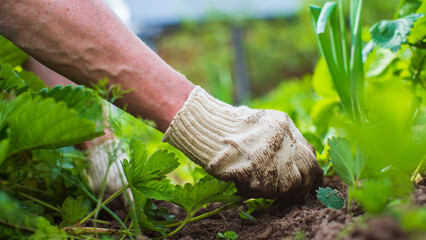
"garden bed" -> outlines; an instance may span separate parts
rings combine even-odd
[[[187,224],[182,230],[173,236],[167,239],[189,240],[194,239],[215,239],[219,232],[233,231],[238,235],[238,239],[316,239],[320,240],[335,239],[339,237],[345,237],[342,239],[381,239],[385,240],[400,239],[410,239],[408,235],[403,232],[397,221],[393,218],[384,216],[369,219],[362,227],[356,222],[362,214],[361,208],[351,208],[351,215],[346,207],[340,210],[331,209],[326,207],[311,193],[300,202],[289,204],[284,204],[276,203],[264,213],[256,213],[251,214],[257,218],[255,223],[242,219],[239,215],[239,211],[235,209],[230,210],[199,221]],[[340,195],[346,197],[346,186],[336,175],[334,178],[324,178],[324,187],[330,187],[338,190]],[[426,202],[426,181],[422,180],[416,187],[417,189],[413,196],[419,205],[424,205]],[[170,213],[174,214],[178,219],[184,219],[185,213],[180,208],[169,203],[164,204],[162,202],[160,205],[167,207]],[[213,204],[201,210],[199,214],[215,209],[221,206],[220,204]]]

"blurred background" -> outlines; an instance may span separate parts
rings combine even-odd
[[[129,27],[143,40],[174,68],[185,75],[193,82],[202,86],[219,99],[234,104],[249,104],[252,100],[267,94],[282,82],[305,78],[312,73],[318,59],[318,54],[307,10],[309,4],[322,5],[325,1],[301,0],[264,0],[260,1],[246,0],[158,0],[154,1],[142,0],[108,0],[109,4]],[[363,26],[369,26],[381,19],[392,19],[398,0],[393,0],[387,1],[364,1]]]

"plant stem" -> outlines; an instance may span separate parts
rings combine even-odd
[[[414,172],[411,178],[411,181],[415,181],[417,177],[417,176],[420,172],[421,170],[425,159],[422,159],[421,161]]]
[[[0,224],[2,224],[6,226],[12,227],[17,229],[22,230],[24,231],[33,233],[37,231],[36,230],[28,227],[12,223],[10,223],[0,219]]]
[[[134,238],[127,227],[119,217],[110,210],[107,206],[103,205],[104,210],[108,212],[121,226],[126,232],[131,240],[134,240]],[[96,202],[97,200],[96,198],[87,188],[83,186],[82,189],[87,195],[90,198],[94,201]],[[81,182],[78,183],[65,175],[62,175],[64,178],[76,186],[78,185],[82,186]]]
[[[80,235],[81,234],[93,233],[108,234],[112,233],[127,234],[127,232],[123,230],[112,229],[104,228],[86,227],[68,227],[64,228],[65,231],[72,234],[72,233]]]
[[[224,211],[234,208],[238,208],[236,207],[240,206],[240,203],[230,203],[232,204],[228,204],[222,207],[206,213],[189,219],[187,223],[188,223],[200,220],[211,216],[221,212]],[[186,220],[185,218],[185,220],[175,223],[167,225],[166,226],[167,228],[174,227],[179,225]]]
[[[120,194],[126,189],[130,186],[128,185],[123,188],[122,188],[113,194],[102,203],[101,202],[101,206],[105,206],[107,204]],[[77,227],[81,225],[92,217],[99,210],[96,208],[89,214],[84,218],[76,225]]]
[[[20,195],[29,199],[44,206],[60,213],[61,211],[60,209],[53,206],[47,203],[33,197],[24,193],[20,192],[19,191],[19,195]]]
[[[195,211],[191,211],[193,212],[188,213],[187,217],[185,218],[177,228],[165,236],[163,236],[155,238],[153,239],[161,239],[172,236],[173,235],[183,228],[189,221],[191,217],[195,214]]]
[[[98,219],[91,219],[92,222],[95,222],[101,224],[108,224],[111,222],[107,221],[106,221]]]

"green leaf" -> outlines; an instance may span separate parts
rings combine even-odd
[[[411,43],[418,43],[422,41],[424,43],[426,36],[426,17],[423,17],[414,23],[414,25],[408,38],[408,41]],[[420,7],[418,8],[417,13],[421,14],[425,14],[426,12],[426,1],[423,1]]]
[[[338,98],[338,95],[329,72],[325,61],[322,57],[320,59],[316,65],[314,71],[312,78],[312,86],[314,90],[319,96],[324,97],[329,97]]]
[[[131,188],[134,199],[135,206],[137,219],[139,225],[146,229],[159,232],[164,233],[165,228],[164,230],[161,226],[157,226],[152,222],[151,222],[144,210],[146,203],[149,202],[145,194],[142,193],[136,189],[132,187]]]
[[[4,138],[0,139],[0,167],[1,165],[5,159],[9,150],[10,138],[9,139],[10,134],[10,130],[9,129],[5,127],[3,131],[5,132],[4,135],[7,135]],[[0,136],[2,135],[4,134],[0,134]]]
[[[40,80],[38,76],[34,75],[33,73],[22,70],[18,72],[13,69],[11,65],[7,64],[2,64],[0,61],[0,91],[10,91],[11,89],[15,89],[15,93],[19,95],[19,94],[28,90],[32,92],[36,92],[40,90],[45,87],[44,82]]]
[[[41,90],[46,87],[45,83],[36,75],[34,73],[23,70],[19,71],[21,72],[18,72],[19,77],[23,79],[26,85],[28,85],[30,90],[34,92],[37,92]]]
[[[339,192],[335,189],[332,189],[329,187],[325,188],[318,188],[320,189],[315,192],[317,192],[317,196],[318,198],[326,207],[336,209],[340,209],[344,206],[345,202],[344,199],[340,198],[337,194]]]
[[[397,55],[391,51],[387,49],[381,48],[376,48],[369,57],[365,65],[366,67],[366,77],[370,78],[378,76],[384,72],[394,61],[397,57]]]
[[[395,52],[401,48],[401,44],[407,43],[407,37],[409,36],[411,28],[413,27],[415,21],[425,15],[422,13],[414,13],[406,16],[395,20],[383,20],[373,25],[370,29],[370,33],[373,41],[377,45],[384,48],[388,48]]]
[[[15,89],[21,88],[26,86],[26,85],[23,79],[19,77],[19,75],[14,71],[13,70],[12,66],[8,64],[1,64],[0,62],[0,91],[7,91],[14,88]]]
[[[401,0],[399,3],[395,12],[395,14],[394,18],[398,18],[403,17],[410,14],[415,13],[419,8],[423,1],[421,0]]]
[[[337,3],[335,2],[326,2],[321,10],[320,14],[318,18],[317,23],[316,33],[319,34],[324,33],[326,25],[327,22],[332,12],[336,9]]]
[[[59,229],[55,226],[50,225],[49,221],[44,218],[40,217],[38,217],[38,222],[37,224],[38,230],[32,235],[30,239],[35,240],[66,240],[67,236],[64,230],[60,229]]]
[[[0,191],[0,219],[7,222],[24,226],[35,229],[37,225],[37,215],[34,214],[26,210],[16,201],[11,198],[4,192]]]
[[[331,43],[329,38],[324,34],[317,34],[317,23],[321,12],[321,8],[316,6],[310,6],[311,22],[315,32],[316,41],[321,55],[324,59],[333,82],[336,90],[340,98],[344,111],[351,115],[352,111],[351,99],[350,90],[350,86],[349,81],[342,81],[347,78],[344,76],[345,72],[344,63],[335,60],[336,56],[334,56],[337,50],[332,48],[336,47]],[[332,42],[336,43],[336,37],[339,30],[336,23],[332,25],[333,31],[333,35]]]
[[[123,168],[127,181],[133,188],[146,195],[147,197],[159,200],[169,200],[173,195],[174,186],[169,179],[167,179],[165,175],[176,169],[179,164],[178,160],[173,153],[170,153],[166,150],[158,150],[148,158],[148,154],[143,143],[139,140],[132,140],[129,145],[130,153],[130,161],[126,160],[123,161]]]
[[[343,138],[336,138],[334,137],[328,140],[328,144],[330,147],[329,151],[330,159],[334,166],[336,173],[341,177],[344,182],[350,186],[353,186],[355,182],[355,175],[356,177],[355,168],[355,161],[351,149],[350,142]]]
[[[88,209],[88,207],[86,206],[82,206],[83,200],[83,198],[84,197],[80,196],[75,199],[71,198],[73,197],[68,197],[64,202],[61,208],[60,208],[63,221],[61,225],[62,226],[70,226],[74,224],[78,221],[82,219],[85,215]]]
[[[10,143],[9,154],[13,154],[25,150],[40,148],[56,148],[73,145],[93,138],[101,135],[104,133],[98,130],[96,124],[92,121],[80,118],[78,112],[73,109],[69,109],[64,102],[57,103],[51,98],[44,99],[39,96],[33,97],[27,94],[18,97],[11,102],[11,108],[9,116],[0,116],[1,120],[7,117],[7,119],[11,133],[10,136]],[[0,111],[1,114],[5,111]],[[0,107],[4,105],[0,104]]]
[[[219,232],[218,233],[216,239],[219,240],[234,240],[238,238],[238,235],[233,231],[227,231],[223,234]]]
[[[335,111],[334,111],[339,105],[339,99],[337,98],[323,98],[315,103],[315,105],[313,106],[311,114],[313,122],[317,128],[318,133],[322,135],[326,133],[329,129],[329,125],[330,121],[333,117],[335,115]]]
[[[24,52],[21,50],[11,42],[2,36],[0,36],[0,62],[7,63],[13,66],[21,65],[28,59],[28,55]]]
[[[197,182],[194,186],[188,183],[183,186],[176,186],[175,193],[174,197],[170,200],[174,203],[182,207],[189,213],[195,211],[205,204],[211,202],[228,202],[226,203],[241,201],[242,198],[231,195],[223,195],[222,193],[228,188],[231,183],[221,182],[215,179],[205,182]]]
[[[37,94],[45,98],[53,98],[57,102],[64,102],[67,106],[69,108],[76,110],[80,117],[86,119],[96,122],[99,130],[103,127],[103,123],[104,119],[103,117],[101,100],[93,92],[93,90],[86,88],[82,86],[75,86],[69,85],[63,87],[60,85],[54,87],[51,89],[44,89]]]
[[[412,209],[408,211],[404,211],[402,214],[401,224],[404,230],[410,231],[414,231],[418,230],[422,231],[426,231],[426,224],[424,224],[426,221],[426,207],[423,206],[422,208],[418,209]]]
[[[350,194],[358,201],[365,210],[371,213],[381,213],[389,202],[389,199],[392,194],[392,183],[390,179],[377,179],[373,180],[369,179],[363,182],[362,182],[360,187],[354,188]]]
[[[256,218],[251,215],[248,213],[240,209],[239,210],[239,216],[243,219],[249,220],[254,223],[256,222]]]

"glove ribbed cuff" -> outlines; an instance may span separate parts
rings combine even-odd
[[[182,109],[177,113],[166,132],[162,140],[163,142],[167,142],[181,151],[194,162],[204,167],[216,157],[224,150],[225,146],[230,144],[225,140],[241,131],[241,124],[246,116],[254,110],[244,107],[237,108],[216,99],[210,95],[198,85],[190,94]]]

